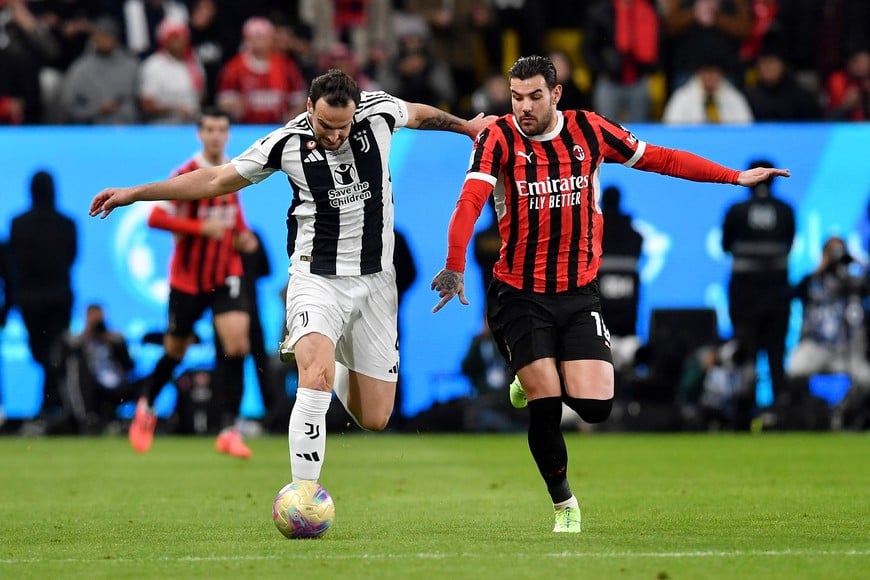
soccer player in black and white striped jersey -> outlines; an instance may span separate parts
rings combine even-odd
[[[467,121],[425,104],[405,102],[383,92],[361,92],[355,80],[341,71],[331,70],[313,80],[305,112],[250,146],[246,151],[223,165],[202,168],[168,180],[125,188],[106,188],[91,201],[90,215],[105,217],[116,208],[141,200],[200,199],[238,191],[280,170],[288,176],[293,196],[287,215],[290,268],[286,317],[288,334],[281,351],[294,353],[299,370],[299,386],[289,425],[290,464],[293,480],[319,480],[325,452],[325,418],[333,390],[358,424],[368,430],[383,430],[392,414],[399,363],[397,344],[397,296],[393,258],[393,197],[388,163],[393,132],[402,127],[449,131],[474,137],[496,118],[479,115]]]

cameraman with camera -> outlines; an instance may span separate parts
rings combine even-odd
[[[81,334],[68,337],[64,344],[62,365],[64,379],[60,388],[66,414],[81,434],[99,434],[113,423],[117,407],[124,400],[135,400],[139,393],[130,385],[129,376],[135,365],[129,353],[124,335],[108,330],[103,307],[97,304],[90,304],[86,310],[85,326]]]
[[[803,320],[799,342],[792,353],[787,375],[790,380],[804,382],[813,375],[821,373],[843,373],[849,376],[851,383],[849,391],[833,411],[832,428],[838,429],[851,424],[862,407],[870,389],[870,365],[866,358],[866,324],[862,302],[868,291],[866,279],[852,274],[849,269],[854,260],[848,252],[842,237],[832,236],[824,243],[821,261],[817,269],[803,278],[795,289],[793,296],[801,300],[803,307]]]

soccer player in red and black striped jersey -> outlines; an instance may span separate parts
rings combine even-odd
[[[465,305],[463,276],[467,248],[476,221],[488,197],[493,194],[503,246],[487,294],[487,319],[499,346],[518,377],[511,389],[512,404],[529,407],[528,446],[551,495],[555,512],[554,532],[580,532],[580,507],[567,481],[567,451],[560,427],[563,401],[589,423],[601,422],[610,415],[614,393],[614,375],[609,336],[601,311],[596,277],[601,260],[602,214],[599,204],[599,169],[602,162],[617,162],[625,166],[701,182],[715,182],[751,186],[789,171],[775,168],[758,168],[739,172],[690,153],[644,143],[618,124],[587,110],[558,111],[557,106],[561,93],[553,64],[543,56],[520,57],[509,71],[513,112],[496,120],[479,134],[460,196],[449,226],[447,265],[431,282],[441,299],[432,310],[436,312],[455,296]],[[504,193],[494,187],[500,177],[504,182]]]
[[[214,327],[223,352],[217,358],[213,382],[221,398],[224,409],[224,426],[215,444],[218,451],[246,459],[252,454],[234,425],[243,394],[243,361],[249,350],[249,316],[246,296],[241,285],[242,265],[240,251],[254,252],[258,242],[246,223],[236,191],[219,197],[179,201],[164,201],[154,207],[147,222],[152,227],[174,233],[175,244],[170,267],[169,326],[164,337],[164,353],[149,376],[143,380],[143,394],[138,403],[129,434],[131,445],[142,454],[151,447],[156,421],[152,406],[161,389],[170,379],[194,339],[194,325],[208,309],[212,310]],[[206,110],[200,116],[198,134],[203,149],[171,175],[175,176],[192,172],[202,167],[213,167],[229,161],[224,152],[229,135],[229,114],[216,110]]]

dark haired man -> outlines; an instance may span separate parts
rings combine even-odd
[[[282,344],[282,353],[294,353],[299,372],[299,386],[289,425],[290,462],[293,480],[318,480],[325,454],[325,419],[333,389],[360,427],[381,431],[388,423],[394,402],[398,368],[397,329],[397,292],[393,256],[393,198],[388,162],[393,133],[400,127],[451,131],[474,137],[495,117],[464,120],[427,105],[408,103],[383,92],[362,92],[350,75],[332,69],[312,82],[305,112],[257,142],[228,163],[195,171],[166,181],[127,188],[102,190],[91,202],[90,215],[108,215],[114,208],[142,200],[210,198],[259,182],[280,169],[289,177],[293,197],[288,213],[288,252],[291,262],[286,315],[288,336]]]
[[[556,510],[554,532],[580,532],[581,526],[579,505],[567,481],[567,451],[560,427],[563,401],[586,421],[594,424],[609,417],[614,393],[614,373],[608,330],[601,314],[597,278],[600,263],[603,220],[598,202],[600,165],[607,161],[696,181],[754,185],[774,175],[789,175],[788,170],[761,168],[737,172],[690,153],[645,143],[617,124],[593,112],[576,110],[562,112],[556,108],[562,93],[552,62],[544,56],[518,58],[509,72],[513,113],[499,118],[479,134],[466,179],[449,227],[447,265],[431,282],[441,299],[432,311],[437,311],[455,296],[465,305],[463,273],[467,246],[487,196],[493,194],[504,245],[487,294],[487,315],[494,337],[520,382],[512,385],[512,403],[529,407],[529,446]],[[501,174],[505,190],[494,188]]]
[[[215,444],[219,452],[242,458],[249,458],[251,453],[235,424],[242,398],[244,382],[244,359],[249,351],[249,328],[248,299],[241,284],[242,264],[240,252],[256,251],[257,239],[247,226],[236,192],[231,191],[213,198],[190,198],[165,202],[153,207],[148,222],[151,227],[174,233],[174,249],[170,267],[168,314],[169,325],[163,340],[164,353],[149,376],[142,381],[143,391],[128,433],[130,443],[137,452],[144,453],[150,449],[157,421],[153,405],[163,386],[171,380],[174,372],[195,340],[194,326],[208,308],[212,311],[214,327],[221,347],[216,360],[213,383],[223,406],[222,428]],[[173,176],[189,174],[203,168],[213,168],[229,162],[224,150],[229,137],[230,117],[216,108],[202,111],[198,123],[197,135],[202,145],[201,151],[173,172]]]

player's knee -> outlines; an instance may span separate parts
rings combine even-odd
[[[613,403],[613,398],[603,400],[597,399],[577,398],[566,396],[564,399],[565,403],[579,415],[582,420],[588,423],[598,423],[602,422],[608,418],[611,412]]]
[[[387,426],[389,422],[389,415],[386,416],[370,417],[363,416],[358,423],[361,428],[367,431],[383,431]]]

